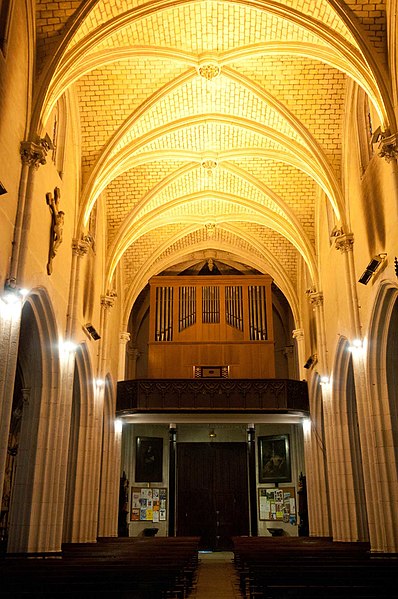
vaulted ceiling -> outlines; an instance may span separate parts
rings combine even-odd
[[[304,263],[310,280],[317,283],[317,202],[329,202],[336,222],[345,222],[342,182],[342,140],[344,110],[349,80],[354,80],[368,93],[383,126],[389,126],[389,108],[385,100],[383,65],[385,37],[385,2],[322,0],[239,1],[91,0],[84,2],[37,2],[38,72],[41,82],[37,104],[37,129],[44,126],[57,102],[68,89],[77,97],[81,136],[82,189],[80,227],[83,231],[96,200],[101,196],[107,208],[107,285],[119,264],[123,272],[127,312],[150,277],[171,268],[177,272],[211,257],[242,270],[254,269],[271,274],[294,308],[297,303],[297,269]]]

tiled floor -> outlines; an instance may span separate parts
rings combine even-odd
[[[195,599],[242,599],[239,589],[235,569],[232,562],[233,556],[232,552],[217,552],[213,553],[199,553],[198,581],[196,591],[191,596]]]

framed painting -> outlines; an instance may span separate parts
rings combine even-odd
[[[268,483],[291,482],[291,469],[289,443],[289,435],[279,435],[277,436],[264,436],[258,438],[258,455],[259,483]]]
[[[149,437],[139,436],[141,437],[136,437],[136,452],[135,475],[135,482],[162,482],[163,478],[163,438]]]

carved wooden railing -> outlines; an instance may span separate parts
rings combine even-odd
[[[309,412],[309,406],[307,382],[284,379],[217,379],[207,380],[167,379],[141,379],[118,382],[117,393],[117,413],[170,412],[182,411],[191,412]]]

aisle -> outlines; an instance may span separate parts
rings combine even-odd
[[[196,591],[192,594],[192,598],[197,599],[241,599],[235,569],[232,562],[233,556],[233,552],[217,552],[213,553],[199,553],[198,581]]]

